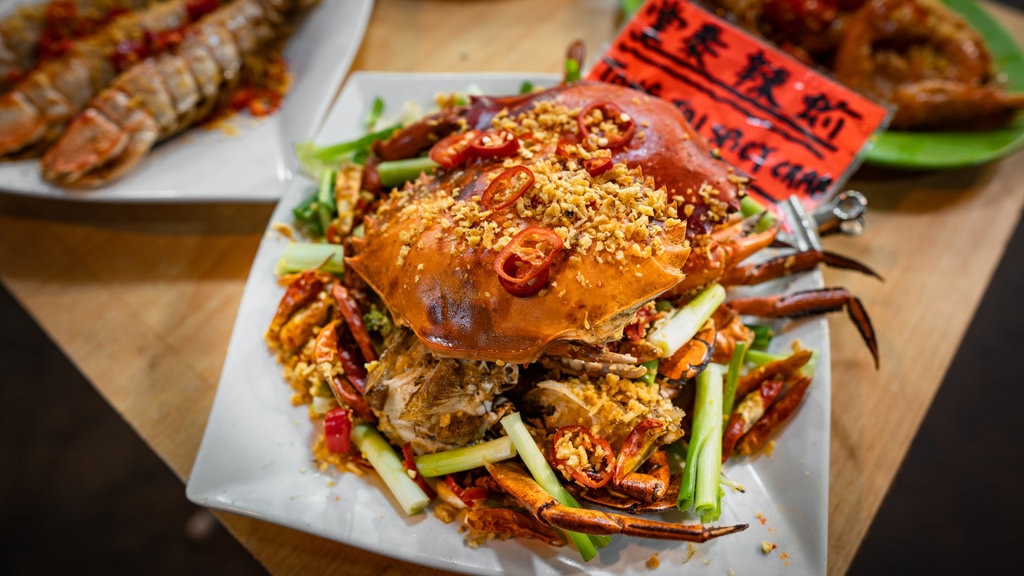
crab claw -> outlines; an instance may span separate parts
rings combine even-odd
[[[827,251],[809,250],[773,258],[759,263],[735,267],[726,271],[720,280],[723,285],[752,285],[793,273],[805,271],[812,269],[820,263],[837,268],[857,271],[882,280],[881,276],[876,272],[862,263],[842,255]]]
[[[604,535],[619,534],[649,538],[698,542],[704,542],[710,539],[742,531],[748,528],[748,524],[717,527],[706,527],[699,524],[691,525],[653,520],[593,510],[564,506],[542,489],[519,464],[505,462],[488,464],[487,470],[504,491],[513,496],[533,515],[544,522],[557,528],[589,534],[600,534]]]
[[[743,298],[731,300],[725,303],[736,313],[771,318],[794,318],[823,313],[838,311],[845,307],[851,319],[856,326],[873,357],[877,369],[879,364],[878,344],[871,321],[861,301],[844,288],[825,288],[795,292],[783,295]]]

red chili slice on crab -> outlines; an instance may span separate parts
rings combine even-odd
[[[494,132],[485,132],[481,133],[474,139],[470,145],[471,151],[476,157],[483,158],[502,158],[510,156],[516,153],[520,146],[519,141],[511,131],[507,130],[501,130]]]
[[[594,157],[583,160],[583,167],[592,177],[596,177],[610,170],[613,166],[613,160],[609,157]]]
[[[465,132],[455,133],[445,137],[433,145],[429,153],[429,158],[444,168],[454,168],[466,162],[470,157],[471,152],[470,148],[475,139],[482,133],[478,130],[469,130]]]
[[[592,432],[590,428],[578,425],[569,425],[556,430],[552,440],[551,458],[554,466],[568,474],[573,480],[582,485],[591,488],[600,488],[606,485],[612,478],[615,468],[615,457],[610,445],[604,438]],[[584,451],[587,461],[575,466],[570,464],[567,458],[559,458],[559,444],[565,439]]]
[[[630,141],[636,129],[636,122],[616,104],[609,101],[598,101],[590,104],[583,109],[577,118],[577,123],[582,140],[587,141],[591,135],[598,138],[598,147],[612,149],[622,147]]]
[[[533,172],[525,166],[515,166],[505,170],[496,176],[486,188],[481,198],[482,205],[489,210],[500,210],[511,205],[531,187],[535,180]]]
[[[560,236],[552,230],[541,227],[532,226],[524,229],[515,235],[495,259],[494,268],[503,287],[511,294],[522,297],[534,295],[546,286],[553,260],[564,248],[564,244]]]
[[[350,410],[344,407],[338,407],[329,411],[324,418],[324,428],[325,442],[328,449],[331,453],[345,454],[349,454],[351,450],[351,434],[352,420]]]

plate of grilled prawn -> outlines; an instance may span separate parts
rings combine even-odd
[[[280,197],[293,170],[292,144],[315,132],[359,45],[372,5],[372,0],[339,3],[302,0],[75,0],[28,2],[0,1],[0,190],[33,196],[102,201],[273,201]]]
[[[296,177],[278,205],[252,267],[208,423],[187,488],[188,498],[202,505],[246,514],[406,561],[471,574],[677,574],[683,569],[701,572],[823,574],[827,563],[830,377],[827,313],[846,309],[866,341],[865,362],[879,357],[866,307],[843,288],[822,288],[821,263],[874,273],[850,259],[823,251],[794,251],[784,223],[740,208],[748,180],[715,156],[673,105],[624,87],[519,74],[409,74],[358,72],[350,77],[314,144],[366,142],[369,111],[421,110],[425,116],[392,124],[382,117],[368,149],[339,160],[320,177]],[[711,509],[696,506],[701,456],[710,464]],[[428,167],[392,185],[391,166],[427,159]],[[284,264],[298,245],[329,250],[304,265]],[[318,233],[296,219],[309,206],[325,215]],[[447,469],[437,463],[469,452],[478,455]],[[773,335],[765,343],[753,339],[764,327]],[[695,321],[677,322],[703,306]]]

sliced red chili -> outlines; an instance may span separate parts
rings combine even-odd
[[[616,104],[609,101],[600,101],[589,104],[581,111],[577,119],[578,128],[582,139],[586,142],[591,135],[598,138],[598,147],[612,149],[622,147],[630,141],[636,129],[636,122]]]
[[[522,297],[529,296],[537,293],[546,285],[553,260],[564,248],[564,244],[560,236],[552,230],[541,227],[532,226],[524,229],[515,235],[495,259],[494,268],[503,287],[511,294]]]
[[[444,481],[447,487],[469,508],[474,508],[479,505],[480,501],[484,500],[488,495],[487,489],[479,486],[471,486],[464,488],[458,485],[454,478],[450,474],[445,476]]]
[[[531,187],[535,180],[534,174],[529,168],[520,165],[506,169],[495,177],[485,190],[481,198],[481,202],[486,209],[493,210],[501,210],[511,205]]]
[[[473,141],[470,146],[473,154],[480,158],[502,158],[510,156],[516,153],[520,146],[520,142],[512,132],[507,130],[502,130],[495,132],[485,132],[478,135]]]
[[[583,160],[583,167],[592,177],[596,177],[606,172],[612,168],[614,163],[610,157],[591,157]]]
[[[429,158],[444,168],[454,168],[466,162],[470,157],[470,146],[480,133],[477,129],[455,133],[445,137],[433,145],[429,153]]]
[[[423,491],[429,499],[433,500],[438,495],[433,487],[427,482],[419,471],[416,465],[413,450],[411,444],[402,445],[403,463],[404,468],[412,473],[411,478]]]
[[[337,407],[328,412],[324,419],[324,430],[326,445],[329,451],[333,453],[344,454],[349,454],[351,450],[351,434],[352,420],[351,413],[346,407]]]
[[[551,453],[554,466],[568,474],[572,479],[584,486],[592,488],[601,488],[611,480],[615,469],[615,457],[610,445],[604,438],[592,432],[590,428],[578,425],[570,425],[558,429],[553,436]],[[574,465],[570,464],[567,458],[559,458],[559,446],[562,442],[563,438],[585,452],[587,461]]]

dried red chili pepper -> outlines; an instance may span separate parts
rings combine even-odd
[[[525,166],[515,166],[505,170],[496,176],[486,188],[481,198],[481,205],[490,210],[501,210],[511,205],[531,187],[535,180],[533,172]]]
[[[555,467],[570,475],[573,480],[582,485],[591,488],[601,488],[611,480],[615,469],[615,457],[610,445],[604,438],[592,432],[590,428],[578,425],[569,425],[556,430],[552,440],[551,458]],[[566,436],[570,436],[569,440],[576,446],[582,448],[587,456],[587,461],[580,466],[571,466],[566,459],[558,457],[558,445]],[[595,467],[592,462],[593,457],[597,457],[604,466]]]
[[[592,177],[596,177],[606,172],[612,168],[614,163],[610,157],[591,157],[583,160],[583,167]]]
[[[537,293],[546,285],[553,260],[564,248],[564,244],[560,236],[552,230],[541,227],[532,226],[524,229],[515,235],[495,259],[494,268],[503,287],[511,294],[522,297],[529,296]]]
[[[630,141],[636,128],[636,122],[616,104],[609,101],[598,101],[590,104],[583,109],[577,118],[577,123],[581,137],[586,142],[591,134],[599,139],[599,147],[611,149],[622,147]],[[600,127],[609,122],[615,124],[616,130],[606,130]],[[600,119],[592,117],[595,111],[600,112]]]
[[[443,168],[454,168],[466,162],[470,157],[470,145],[481,133],[477,130],[469,130],[469,131],[452,134],[442,139],[433,145],[429,153],[429,158]]]
[[[471,486],[464,488],[458,485],[454,478],[450,474],[445,476],[444,481],[447,487],[469,508],[474,508],[478,506],[480,502],[486,498],[489,493],[486,488],[478,486]]]
[[[326,445],[329,451],[333,453],[344,454],[349,454],[351,450],[351,430],[352,424],[351,413],[346,407],[337,407],[328,412],[324,419],[324,432]]]
[[[432,500],[436,498],[437,494],[433,487],[428,483],[419,471],[416,465],[413,450],[411,444],[402,445],[403,462],[403,466],[409,471],[413,473],[411,479],[421,488],[428,498]]]
[[[476,157],[483,158],[503,158],[513,155],[518,150],[520,145],[519,141],[511,131],[505,130],[501,130],[496,132],[485,132],[478,135],[472,142],[470,146],[472,152]]]

